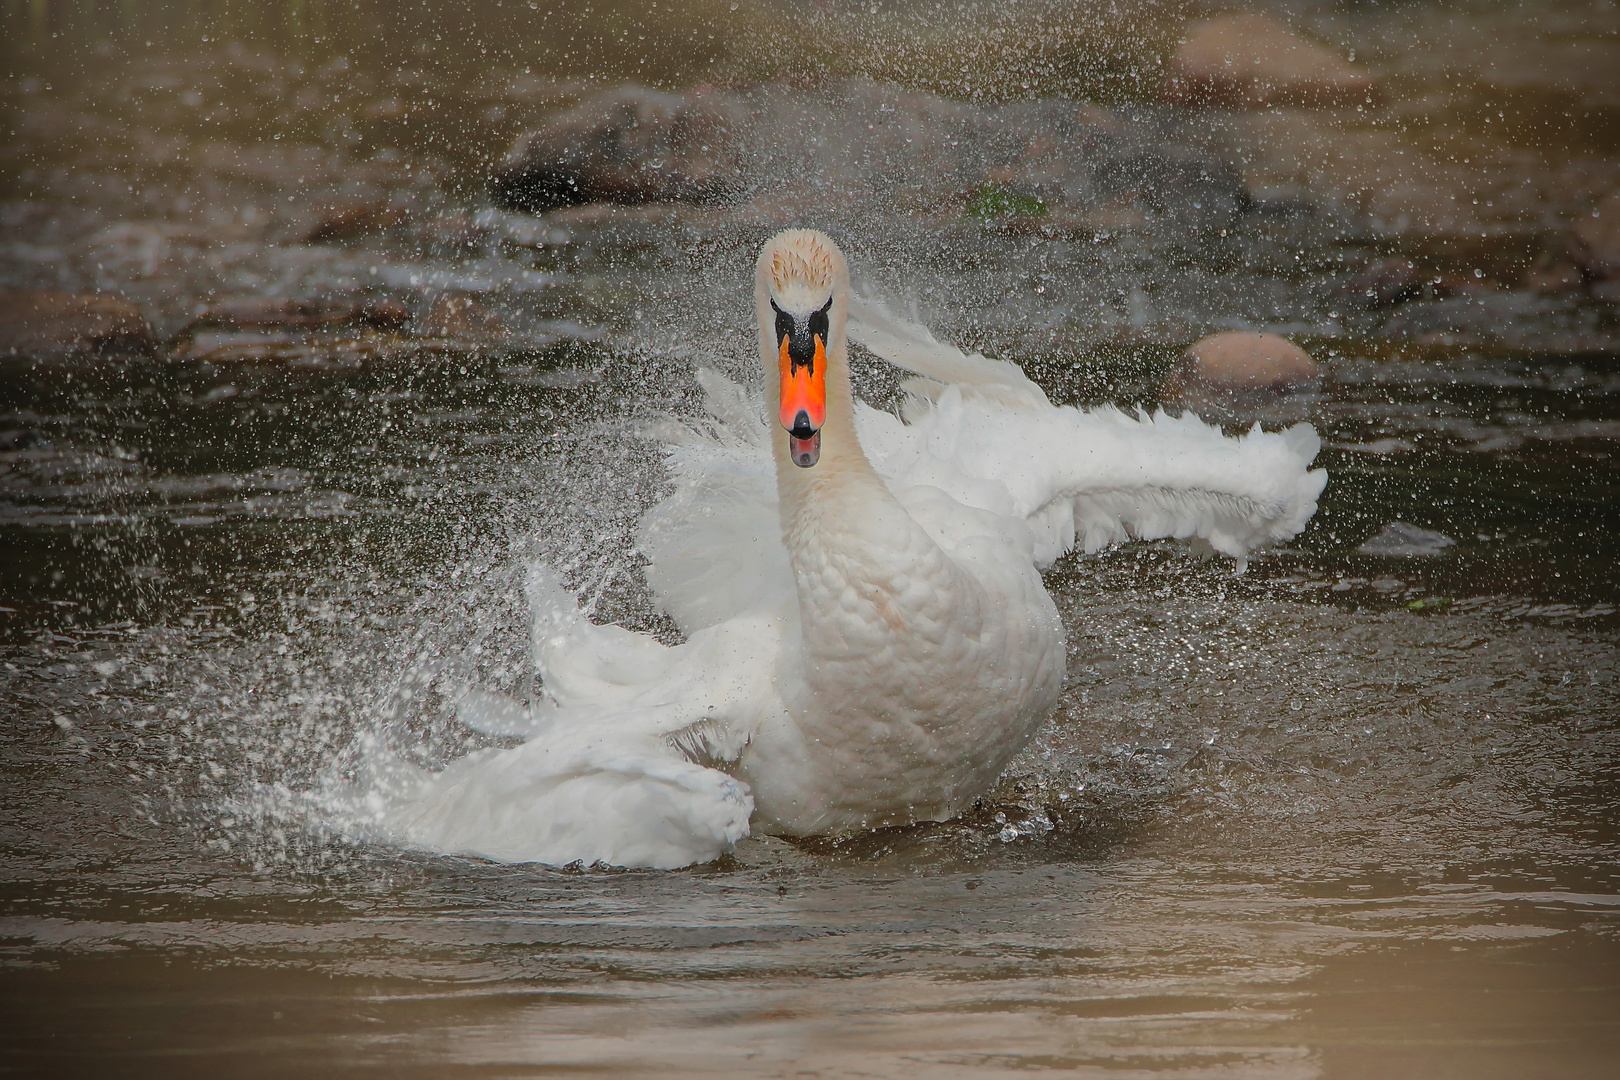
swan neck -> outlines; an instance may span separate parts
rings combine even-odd
[[[860,514],[853,506],[866,498],[889,499],[887,488],[871,465],[856,435],[854,396],[850,377],[846,328],[850,295],[849,280],[840,255],[833,260],[833,282],[825,357],[825,418],[822,424],[819,459],[810,467],[799,467],[790,455],[789,432],[777,421],[783,392],[779,370],[779,343],[775,331],[776,315],[763,262],[757,280],[756,298],[760,354],[764,375],[772,447],[784,523],[819,505],[828,516]],[[837,500],[835,504],[820,505],[827,499]]]

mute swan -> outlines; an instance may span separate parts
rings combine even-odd
[[[699,370],[710,413],[701,430],[684,429],[668,453],[676,490],[644,516],[638,536],[652,589],[687,637],[674,647],[612,625],[593,625],[542,566],[531,567],[532,647],[545,698],[529,706],[469,687],[457,706],[462,720],[486,732],[528,736],[520,747],[476,752],[419,781],[381,812],[381,825],[411,844],[503,860],[675,867],[718,857],[752,828],[784,836],[836,833],[954,816],[986,790],[1054,708],[1064,681],[1065,631],[1037,570],[1077,544],[1090,551],[1126,537],[1199,537],[1240,561],[1252,548],[1293,537],[1312,516],[1326,473],[1308,469],[1319,442],[1309,426],[1229,438],[1195,418],[1055,407],[1015,366],[955,350],[879,307],[852,299],[844,257],[825,234],[791,229],[767,242],[756,268],[756,302],[765,404],[718,374]],[[846,335],[915,375],[905,421],[857,403],[850,387]]]

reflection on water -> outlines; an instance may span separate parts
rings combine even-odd
[[[1157,70],[1190,12],[1173,6],[963,8],[942,24],[922,5],[479,5],[281,4],[8,7],[0,289],[104,290],[137,303],[161,340],[157,359],[0,360],[0,761],[0,956],[7,1066],[49,1074],[362,1072],[974,1076],[1043,1068],[1103,1076],[1604,1076],[1620,1052],[1620,721],[1616,630],[1617,314],[1597,288],[1539,292],[1526,277],[1616,176],[1615,12],[1607,5],[1295,5],[1294,24],[1377,69],[1387,98],[1375,111],[1184,114],[1154,103]],[[1259,415],[1318,424],[1332,481],[1307,534],[1238,576],[1168,544],[1067,559],[1047,578],[1070,631],[1070,679],[1059,714],[988,799],[959,821],[833,841],[749,840],[721,863],[674,874],[509,867],[404,852],[331,831],[299,801],[371,731],[426,764],[488,741],[454,723],[443,691],[457,678],[528,694],[517,565],[535,554],[562,568],[598,617],[670,636],[641,584],[629,530],[661,485],[649,417],[694,409],[693,362],[746,370],[751,253],[784,214],[834,226],[864,280],[958,339],[1023,361],[1057,400],[1150,402],[1181,344],[1222,325],[1280,328],[1328,367],[1324,389]],[[794,130],[830,164],[821,195],[792,189],[792,154],[756,129],[746,192],[727,203],[521,212],[493,205],[485,177],[514,137],[599,86],[632,80],[681,89],[703,81],[768,116],[821,110]],[[1027,196],[978,182],[1047,128],[1068,132]],[[901,152],[907,123],[949,131],[948,184]],[[1357,302],[1381,258],[1421,268],[1397,304]],[[897,379],[859,356],[862,392],[887,402]],[[888,107],[890,143],[860,135]]]

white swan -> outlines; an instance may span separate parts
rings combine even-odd
[[[1308,469],[1319,442],[1308,426],[1232,439],[1194,418],[1055,407],[1015,366],[959,352],[875,305],[853,307],[844,258],[829,237],[793,229],[771,239],[757,264],[756,297],[765,402],[711,371],[700,371],[710,417],[670,448],[675,491],[645,515],[638,538],[652,588],[688,638],[673,648],[616,626],[591,624],[542,567],[530,568],[534,656],[546,696],[532,707],[471,689],[459,704],[461,718],[484,731],[529,736],[521,747],[476,752],[416,784],[379,814],[385,828],[412,844],[503,860],[675,867],[718,857],[752,828],[786,836],[831,833],[952,817],[985,791],[1053,709],[1064,681],[1064,629],[1037,570],[1077,544],[1090,551],[1126,537],[1199,537],[1240,561],[1252,548],[1293,537],[1311,517],[1326,474]],[[916,375],[904,422],[854,400],[847,363],[846,326],[858,342]]]

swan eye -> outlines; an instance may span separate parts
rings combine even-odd
[[[811,337],[819,337],[824,344],[828,339],[830,322],[830,308],[833,301],[829,298],[826,304],[818,310],[810,315],[807,321],[807,330]]]
[[[792,316],[785,312],[772,299],[771,306],[775,314],[775,331],[777,340],[779,344],[783,339],[791,337],[794,321]]]

